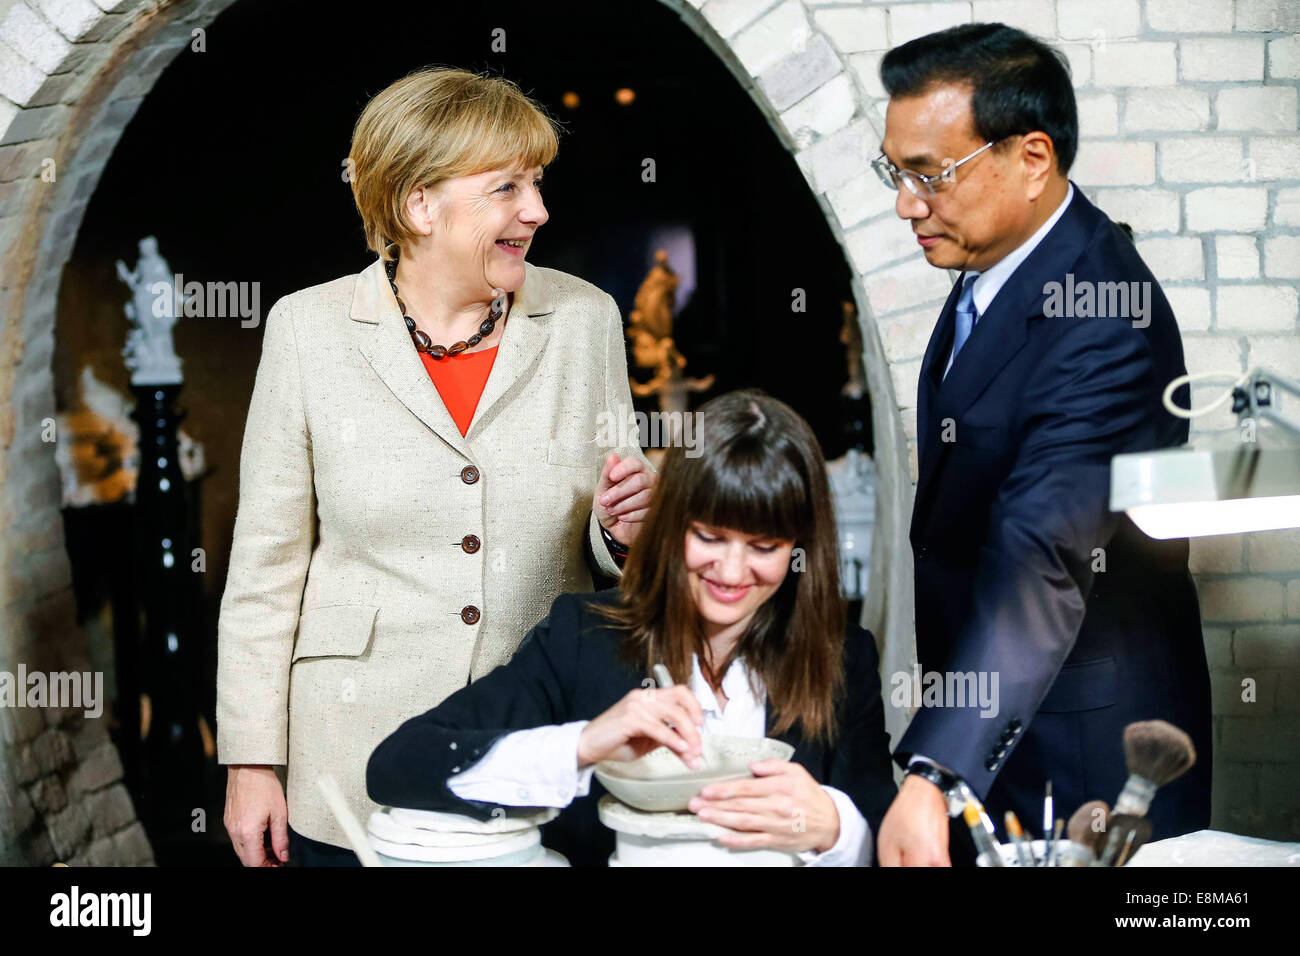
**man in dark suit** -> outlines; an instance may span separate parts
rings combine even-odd
[[[925,686],[945,691],[926,697],[894,754],[909,772],[882,826],[878,848],[882,863],[936,865],[973,860],[973,847],[960,820],[948,831],[961,781],[982,799],[999,827],[1006,809],[1036,831],[1041,825],[1045,782],[1052,781],[1057,815],[1067,817],[1088,798],[1114,802],[1127,776],[1120,735],[1131,721],[1162,718],[1189,732],[1199,753],[1194,769],[1157,794],[1149,814],[1156,839],[1207,827],[1210,807],[1210,694],[1196,592],[1187,568],[1187,540],[1153,541],[1108,506],[1111,456],[1183,444],[1189,427],[1162,408],[1161,390],[1185,370],[1179,332],[1169,304],[1130,240],[1067,179],[1077,144],[1077,112],[1067,68],[1059,54],[1027,34],[1000,24],[970,24],[922,37],[888,52],[880,69],[890,99],[877,173],[898,191],[897,214],[909,221],[930,264],[960,273],[928,344],[918,388],[919,477],[912,521],[918,655]],[[992,688],[992,701],[972,701],[964,689]]]

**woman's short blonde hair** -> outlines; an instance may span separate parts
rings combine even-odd
[[[348,171],[354,199],[362,218],[367,246],[387,261],[390,242],[401,246],[416,236],[405,213],[405,199],[414,189],[432,187],[453,176],[468,175],[521,162],[526,167],[547,166],[558,151],[557,126],[543,111],[510,80],[451,68],[426,68],[398,80],[371,99],[356,122],[349,156]]]

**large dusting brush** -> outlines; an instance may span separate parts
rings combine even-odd
[[[1129,724],[1123,731],[1123,743],[1128,771],[1130,775],[1113,808],[1113,813],[1145,816],[1157,789],[1182,775],[1196,762],[1195,748],[1189,735],[1166,721],[1152,720]]]
[[[1093,864],[1102,854],[1109,827],[1109,809],[1104,801],[1092,800],[1082,805],[1071,815],[1066,829],[1070,842],[1070,846],[1063,864],[1067,866],[1080,866]],[[1100,827],[1096,826],[1097,821],[1102,822]]]

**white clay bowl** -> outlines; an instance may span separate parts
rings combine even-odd
[[[633,761],[604,761],[596,765],[595,776],[610,794],[628,806],[651,812],[678,811],[686,810],[690,800],[706,786],[721,781],[752,777],[749,766],[752,762],[770,759],[789,760],[795,748],[782,741],[770,738],[705,735],[704,766],[699,770],[692,770],[668,747],[660,747]]]

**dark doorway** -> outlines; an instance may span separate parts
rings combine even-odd
[[[183,51],[163,74],[122,137],[89,204],[61,289],[55,370],[60,407],[75,405],[77,378],[88,364],[100,380],[130,396],[120,352],[127,328],[115,259],[134,264],[138,239],[153,234],[173,271],[200,281],[260,282],[261,315],[286,293],[362,270],[371,260],[343,172],[353,123],[368,98],[405,72],[436,62],[512,78],[564,125],[559,155],[545,177],[550,221],[538,234],[531,261],[578,275],[612,293],[626,316],[656,248],[666,248],[683,281],[674,336],[692,375],[714,374],[716,384],[697,399],[753,385],[788,402],[810,421],[829,459],[846,450],[841,392],[847,377],[841,330],[844,304],[853,300],[845,258],[795,162],[755,103],[713,52],[671,10],[652,0],[614,4],[579,0],[544,7],[507,0],[477,8],[394,1],[358,17],[324,12],[320,4],[294,0],[273,4],[237,2],[206,29],[206,52]],[[238,319],[188,318],[175,326],[176,347],[185,364],[185,428],[207,451],[198,529],[209,560],[203,577],[201,709],[212,722],[216,623],[234,520],[243,422],[260,352],[260,329],[242,328]],[[172,852],[152,833],[161,863],[236,862],[220,823],[224,775],[213,768],[206,800],[208,838],[180,840]],[[79,544],[79,615],[95,618],[95,564],[106,578],[114,560],[109,540],[98,550]],[[646,182],[646,160],[653,160],[654,180]],[[135,663],[117,660],[118,677]]]

